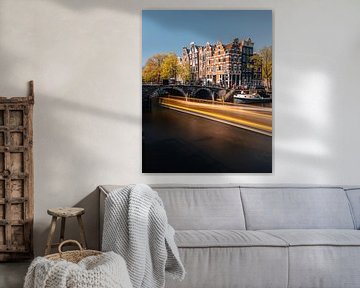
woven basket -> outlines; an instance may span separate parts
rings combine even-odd
[[[87,250],[83,249],[81,245],[78,241],[74,240],[66,240],[61,243],[58,248],[59,253],[55,253],[46,256],[44,257],[50,260],[65,260],[70,262],[77,263],[86,257],[90,256],[94,256],[102,254],[102,252],[94,250]],[[76,244],[79,248],[79,250],[69,251],[62,252],[62,246],[69,243]]]

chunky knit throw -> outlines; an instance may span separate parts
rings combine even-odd
[[[141,184],[124,187],[109,194],[105,201],[105,208],[104,223],[102,247],[103,251],[113,251],[121,255],[126,261],[131,281],[134,288],[161,288],[165,286],[165,271],[170,274],[173,278],[181,280],[184,278],[185,272],[179,256],[178,249],[174,241],[174,229],[168,224],[166,213],[164,209],[162,201],[156,191],[152,190],[148,185]]]
[[[24,288],[87,288],[91,287],[104,288],[132,288],[132,287],[124,259],[119,255],[112,252],[108,252],[101,255],[87,257],[83,259],[77,264],[63,260],[54,261],[43,257],[39,257],[35,258],[28,269],[25,279]]]

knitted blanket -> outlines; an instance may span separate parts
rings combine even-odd
[[[174,229],[168,224],[166,213],[164,209],[162,201],[156,191],[152,190],[149,186],[142,184],[138,184],[125,187],[109,194],[105,201],[105,206],[104,225],[102,247],[102,251],[113,251],[121,255],[126,261],[131,281],[134,288],[161,288],[165,286],[165,271],[170,274],[173,278],[181,280],[184,278],[185,272],[179,256],[178,249],[174,241]]]
[[[100,255],[87,257],[83,259],[77,264],[63,260],[57,261],[52,260],[42,257],[35,258],[28,269],[25,279],[24,288],[82,288],[94,287],[103,288],[132,288],[132,287],[124,259],[120,256],[112,252],[111,252]]]

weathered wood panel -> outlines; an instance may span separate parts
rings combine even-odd
[[[0,261],[4,261],[15,260],[32,257],[33,253],[32,233],[33,221],[33,169],[32,146],[33,142],[32,137],[33,132],[32,119],[32,114],[34,101],[33,84],[31,80],[30,85],[30,96],[26,97],[11,97],[13,98],[0,97]]]

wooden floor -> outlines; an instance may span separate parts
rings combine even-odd
[[[23,286],[24,278],[26,274],[28,266],[30,265],[30,262],[16,262],[14,263],[0,263],[0,287],[13,288],[22,288]]]

